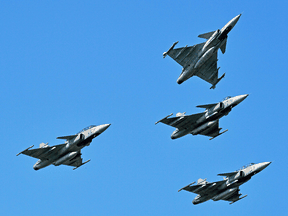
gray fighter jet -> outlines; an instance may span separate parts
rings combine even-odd
[[[196,182],[194,182],[182,188],[177,192],[184,190],[198,194],[192,202],[194,204],[198,204],[207,201],[211,199],[215,201],[221,200],[230,201],[232,205],[233,203],[242,199],[248,195],[241,197],[239,186],[251,179],[252,176],[258,173],[267,167],[271,162],[263,162],[256,164],[252,163],[247,166],[242,167],[241,169],[234,172],[218,174],[219,176],[226,176],[226,178],[224,177],[224,180],[210,183],[205,180],[207,179],[198,179],[197,185],[192,185]]]
[[[205,112],[195,114],[191,115],[185,115],[185,113],[177,113],[176,116],[177,117],[167,118],[173,115],[173,113],[158,121],[154,124],[161,122],[176,128],[176,130],[171,134],[171,139],[175,139],[184,136],[188,134],[197,135],[199,134],[212,137],[209,139],[211,140],[229,130],[226,130],[222,132],[219,131],[223,128],[219,128],[219,119],[225,115],[227,115],[232,109],[234,107],[244,100],[249,94],[244,94],[246,95],[241,95],[233,97],[227,97],[221,102],[212,104],[202,105],[197,106],[197,107],[206,109]]]
[[[168,51],[163,53],[163,59],[168,55],[172,58],[183,67],[182,72],[177,81],[178,85],[182,83],[191,77],[195,75],[208,82],[211,84],[213,89],[215,88],[217,83],[225,76],[225,72],[219,79],[218,76],[217,60],[218,62],[217,54],[219,47],[224,55],[227,41],[227,35],[235,25],[240,18],[241,14],[239,14],[231,20],[220,30],[213,31],[208,33],[201,34],[197,37],[203,38],[208,40],[207,41],[193,46],[187,46],[180,48],[174,49],[175,45],[179,42],[175,42]]]
[[[81,149],[85,147],[85,146],[89,146],[92,141],[92,139],[96,137],[105,131],[111,124],[104,124],[98,126],[92,125],[83,129],[83,130],[74,135],[64,136],[56,138],[59,139],[64,139],[67,141],[63,144],[51,146],[47,144],[41,143],[40,148],[29,150],[33,145],[21,152],[16,155],[24,154],[38,159],[39,159],[33,167],[36,171],[52,164],[56,166],[63,165],[74,166],[73,171],[74,170],[83,165],[89,162],[89,160],[83,163],[81,156]]]

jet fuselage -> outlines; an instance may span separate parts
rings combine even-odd
[[[172,139],[176,139],[184,136],[188,134],[196,135],[214,126],[217,122],[217,120],[228,114],[232,109],[234,107],[243,101],[248,95],[249,94],[244,94],[246,95],[241,95],[225,99],[221,102],[211,108],[206,110],[203,114],[196,122],[196,124],[191,123],[191,125],[186,127],[187,128],[179,130],[178,128],[172,133],[171,138]],[[214,108],[217,107],[217,109]]]
[[[267,167],[271,162],[262,162],[264,163],[252,164],[251,164],[246,167],[241,168],[235,176],[238,176],[235,178],[226,178],[226,181],[222,183],[223,184],[213,190],[213,186],[205,195],[205,193],[201,195],[197,195],[192,202],[192,203],[196,205],[197,204],[202,203],[211,199],[215,201],[222,200],[220,199],[230,198],[234,196],[235,196],[235,200],[234,202],[239,200],[239,197],[238,197],[234,194],[239,191],[239,186],[240,186],[251,179],[253,175],[257,174],[258,173]]]
[[[180,84],[182,83],[194,75],[198,75],[197,74],[200,70],[204,70],[209,69],[210,65],[205,66],[205,62],[206,62],[217,52],[219,48],[226,45],[228,34],[236,24],[240,18],[241,14],[239,14],[231,20],[220,30],[219,29],[215,31],[211,37],[206,41],[202,49],[198,54],[198,60],[195,65],[191,65],[185,68],[177,80],[177,83]]]
[[[47,160],[43,160],[39,159],[33,167],[36,171],[52,164],[53,164],[57,166],[68,160],[70,160],[77,156],[82,148],[89,145],[92,141],[92,139],[96,137],[105,131],[110,125],[111,124],[102,124],[104,125],[95,126],[91,126],[88,128],[83,129],[82,131],[76,134],[73,138],[69,139],[67,139],[66,144],[60,151],[56,151],[53,153],[54,148],[56,147],[52,147],[49,151],[44,153],[45,154],[49,155],[49,159]],[[64,139],[62,138],[60,137],[60,139]]]

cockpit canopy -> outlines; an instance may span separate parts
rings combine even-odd
[[[223,99],[225,100],[232,98],[230,97],[232,96],[228,96]]]
[[[246,165],[245,165],[241,168],[238,170],[236,171],[239,171],[251,166],[255,164],[256,163],[251,163]]]
[[[85,131],[94,127],[96,127],[96,125],[91,125],[87,127],[86,127],[77,133],[78,134],[79,134]]]

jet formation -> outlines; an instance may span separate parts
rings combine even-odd
[[[271,162],[263,162],[256,164],[252,163],[248,165],[243,167],[240,169],[233,172],[227,173],[218,174],[218,176],[224,176],[224,180],[210,183],[205,180],[207,179],[198,179],[197,185],[192,185],[196,183],[194,182],[182,188],[177,191],[185,190],[194,193],[198,194],[192,202],[193,204],[197,204],[202,203],[211,199],[214,201],[222,200],[226,201],[230,201],[230,205],[246,197],[247,195],[241,197],[239,186],[250,180],[252,176],[258,173],[267,167]]]
[[[225,75],[225,73],[218,79],[218,72],[220,68],[217,68],[217,63],[218,59],[217,54],[219,47],[224,55],[226,48],[228,34],[236,24],[240,18],[241,14],[239,14],[227,23],[222,29],[202,34],[197,37],[203,38],[208,40],[203,43],[197,44],[193,46],[187,46],[175,49],[174,48],[178,42],[176,42],[172,45],[168,51],[163,53],[163,59],[168,55],[172,58],[183,67],[182,72],[177,80],[177,83],[180,84],[187,80],[193,76],[197,76],[204,80],[208,82],[212,85],[210,89],[215,89],[216,85]]]
[[[81,156],[81,149],[85,147],[85,146],[89,146],[93,139],[105,131],[110,125],[110,124],[97,125],[99,126],[92,125],[85,128],[76,134],[67,136],[57,137],[57,139],[63,139],[67,141],[63,144],[51,146],[47,144],[41,143],[40,148],[29,150],[33,145],[21,152],[16,155],[24,154],[38,159],[39,159],[34,166],[33,165],[34,170],[38,170],[48,166],[52,164],[56,166],[62,165],[66,165],[74,167],[73,170],[74,170],[83,165],[89,162],[91,160],[87,160],[83,164]]]
[[[219,48],[224,55],[226,49],[228,34],[240,19],[241,13],[227,23],[222,29],[198,35],[208,41],[192,46],[187,46],[175,49],[174,48],[178,42],[175,42],[168,51],[163,53],[163,59],[168,55],[183,67],[182,72],[177,80],[179,85],[193,76],[197,76],[213,85],[210,88],[214,89],[218,83],[225,76],[225,72],[219,79],[218,76],[219,69],[217,66],[218,57],[217,55]],[[231,112],[232,108],[236,106],[246,98],[248,94],[231,97],[226,97],[222,102],[196,106],[199,108],[204,108],[205,112],[189,115],[185,115],[186,112],[182,113],[177,113],[175,117],[171,117],[173,113],[156,122],[155,125],[160,122],[176,128],[172,134],[170,139],[176,139],[184,136],[188,134],[209,136],[210,140],[228,131],[219,132],[223,129],[219,127],[219,119]],[[99,126],[92,125],[73,135],[57,137],[57,139],[62,139],[66,140],[64,144],[50,146],[47,144],[41,143],[39,148],[35,149],[31,149],[33,145],[16,155],[24,154],[39,159],[33,167],[36,171],[52,164],[56,166],[63,165],[73,166],[73,171],[91,160],[82,162],[81,153],[81,149],[90,145],[93,139],[105,131],[111,124],[97,125]],[[230,201],[231,204],[246,197],[247,195],[241,197],[239,186],[250,180],[252,176],[258,173],[267,167],[272,162],[264,162],[256,164],[252,163],[234,172],[218,174],[220,176],[224,176],[224,180],[210,183],[200,178],[197,182],[192,183],[180,189],[179,191],[184,190],[198,194],[192,202],[194,204],[198,204],[207,201],[211,199],[215,201],[221,200]]]
[[[219,119],[228,114],[232,109],[234,107],[243,101],[249,94],[244,94],[246,95],[241,95],[233,97],[227,97],[222,101],[218,103],[209,104],[205,105],[198,105],[197,107],[206,109],[204,112],[190,115],[185,115],[185,113],[177,113],[176,117],[168,118],[173,115],[173,113],[156,122],[157,125],[160,122],[176,128],[176,130],[171,134],[171,139],[176,139],[184,136],[188,134],[197,135],[199,134],[211,137],[210,140],[228,131],[228,130],[221,132],[219,131],[223,128],[219,128]]]

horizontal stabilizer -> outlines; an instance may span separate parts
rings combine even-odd
[[[237,172],[238,171],[233,171],[235,172],[225,173],[218,174],[218,176],[227,176],[227,177],[235,175]]]
[[[212,104],[200,105],[199,105],[195,107],[208,109],[216,105],[218,104],[216,103]]]
[[[210,32],[198,35],[199,38],[209,39],[214,33],[216,31],[211,31],[213,32]]]
[[[70,140],[78,136],[76,135],[68,135],[70,136],[65,136],[57,137],[57,139],[61,139]]]

